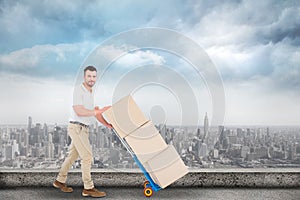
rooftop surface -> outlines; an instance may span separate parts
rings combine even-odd
[[[185,199],[194,200],[192,199],[211,200],[215,199],[222,200],[285,200],[299,200],[300,194],[300,189],[267,189],[223,188],[167,188],[154,193],[150,199]],[[82,187],[75,187],[73,193],[64,193],[52,187],[26,187],[24,188],[18,187],[16,188],[8,188],[0,190],[0,196],[2,200],[7,199],[16,200],[20,199],[24,200],[45,199],[73,199],[71,200],[80,199],[92,199],[90,198],[82,197],[81,195]],[[148,199],[143,194],[143,188],[126,188],[114,187],[104,188],[98,187],[98,189],[106,192],[108,196],[100,199]]]
[[[215,199],[238,200],[300,200],[300,168],[275,168],[273,169],[202,169],[194,170],[190,169],[190,173],[178,180],[169,187],[154,193],[150,199],[192,199],[211,200]],[[81,196],[82,187],[81,174],[81,169],[72,170],[68,177],[67,184],[74,186],[74,192],[69,194],[63,193],[51,186],[58,172],[58,169],[48,170],[43,169],[35,170],[30,170],[0,169],[0,200],[13,199],[31,200],[38,199],[90,199]],[[105,169],[93,170],[92,177],[97,189],[104,190],[108,196],[101,199],[147,199],[143,194],[142,184],[145,179],[144,175],[139,170]]]

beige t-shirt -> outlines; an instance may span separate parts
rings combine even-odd
[[[82,83],[74,88],[73,95],[73,104],[71,110],[71,115],[69,119],[71,121],[76,121],[82,123],[86,125],[90,125],[95,122],[95,120],[94,116],[86,117],[81,117],[76,114],[73,108],[74,105],[83,105],[85,109],[93,110],[94,108],[94,90],[91,92],[86,89]]]

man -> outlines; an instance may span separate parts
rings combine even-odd
[[[104,125],[109,128],[112,128],[111,124],[107,123],[103,117],[102,118],[102,113],[111,106],[107,106],[101,109],[94,107],[94,91],[92,88],[96,81],[97,76],[97,72],[96,68],[92,66],[89,66],[84,69],[84,82],[74,88],[73,99],[73,108],[71,114],[70,121],[68,127],[68,133],[72,141],[69,148],[69,153],[61,167],[61,168],[57,177],[53,184],[53,186],[59,189],[64,192],[71,192],[74,190],[65,184],[67,178],[67,174],[72,165],[79,156],[81,158],[82,178],[84,185],[84,189],[82,192],[82,196],[101,197],[107,196],[105,192],[98,191],[94,186],[94,184],[91,178],[91,169],[92,159],[93,159],[91,146],[89,140],[89,125],[93,122],[95,117]]]

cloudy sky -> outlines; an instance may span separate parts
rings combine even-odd
[[[296,0],[277,1],[273,0],[255,1],[251,0],[213,1],[190,0],[174,1],[134,1],[94,0],[90,1],[30,0],[0,0],[0,87],[1,91],[0,106],[0,124],[26,124],[28,116],[33,116],[33,122],[67,124],[72,98],[72,89],[81,71],[82,64],[91,62],[90,56],[104,42],[127,31],[150,27],[155,27],[170,30],[189,38],[205,51],[216,68],[221,78],[225,96],[225,110],[223,124],[228,125],[300,125],[300,2]],[[178,55],[158,49],[142,49],[122,56],[113,63],[106,74],[99,78],[99,85],[97,85],[96,104],[102,106],[115,102],[113,95],[118,90],[126,91],[132,94],[147,116],[156,122],[165,121],[169,124],[194,124],[195,111],[190,117],[179,114],[195,109],[201,125],[206,111],[211,120],[215,108],[212,102],[222,100],[214,98],[205,78],[195,73],[191,64]],[[113,46],[107,46],[109,52],[123,51]],[[153,84],[143,82],[133,82],[146,79]],[[178,98],[181,94],[186,100]]]

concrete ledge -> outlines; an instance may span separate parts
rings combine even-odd
[[[285,188],[300,187],[300,168],[286,168],[280,169],[276,168],[272,169],[204,169],[192,170],[185,176],[173,183],[170,187],[239,187],[272,188]],[[0,188],[15,187],[50,187],[57,176],[58,170],[0,170]],[[91,175],[96,186],[113,187],[142,187],[143,182],[146,180],[144,176],[140,171],[134,170],[93,170]],[[68,176],[67,184],[74,186],[82,186],[81,174],[81,170],[71,170]]]

